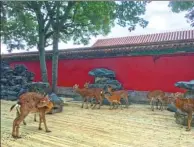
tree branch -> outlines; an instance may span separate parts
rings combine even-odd
[[[53,35],[54,31],[52,31],[48,33],[45,35],[45,40],[49,38]]]
[[[50,7],[49,5],[48,2],[45,2],[45,6],[46,6],[47,10],[48,13],[47,14],[46,18],[45,18],[45,21],[46,21],[46,18],[48,19],[49,16],[50,16],[48,10],[50,10],[50,13],[52,14],[56,8],[56,6],[57,6],[55,2],[54,5],[52,9],[49,9]],[[51,21],[53,21],[53,19],[50,18],[47,24],[46,24],[46,26],[45,26],[45,32],[47,32],[51,24]],[[47,5],[47,6],[46,5]]]
[[[54,22],[53,15],[52,15],[54,11],[54,10],[56,7],[56,3],[54,3],[55,5],[54,4],[53,9],[51,9],[49,4],[48,1],[46,1],[44,2],[49,16],[51,21],[50,24],[51,22],[52,26],[54,26]]]
[[[64,9],[65,12],[63,17],[62,17],[61,21],[59,25],[59,28],[61,28],[64,23],[67,19],[70,11],[73,6],[76,2],[72,1],[69,1],[68,4],[69,5],[65,8]]]
[[[49,19],[49,20],[45,26],[45,32],[47,32],[51,24],[51,19]]]

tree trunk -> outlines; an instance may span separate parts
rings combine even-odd
[[[58,75],[58,48],[59,36],[59,32],[57,29],[55,32],[54,30],[53,39],[53,49],[52,64],[52,92],[55,92],[56,94],[57,83],[58,77],[57,79]]]
[[[44,30],[43,32],[39,32],[39,41],[38,45],[39,53],[40,66],[41,70],[42,81],[44,82],[48,82],[48,77],[46,63],[46,59],[45,55],[46,57],[45,51],[44,40],[45,42]]]

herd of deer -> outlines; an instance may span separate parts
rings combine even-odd
[[[99,105],[98,109],[100,109],[100,107],[102,104],[103,99],[106,98],[109,102],[110,104],[110,109],[113,109],[116,104],[118,109],[118,105],[121,105],[121,109],[122,107],[121,102],[120,102],[122,97],[125,101],[126,103],[126,107],[127,109],[129,104],[128,99],[128,92],[127,90],[123,90],[113,91],[113,88],[109,85],[107,85],[107,89],[106,93],[102,88],[89,88],[89,82],[87,82],[84,84],[84,88],[79,88],[79,85],[75,84],[73,87],[73,89],[83,97],[82,105],[81,108],[83,108],[84,104],[85,101],[87,105],[86,108],[87,110],[88,108],[88,102],[91,101],[91,105],[93,110],[98,103]],[[96,101],[95,105],[93,106],[93,99],[97,100]],[[112,106],[114,107],[111,108],[111,106]]]
[[[53,103],[49,99],[48,95],[44,95],[34,92],[27,92],[22,94],[21,94],[17,103],[11,106],[10,111],[15,107],[16,107],[17,113],[17,117],[14,119],[13,124],[12,136],[15,138],[21,138],[19,135],[19,126],[22,121],[24,125],[26,125],[25,118],[29,113],[35,113],[34,121],[36,121],[36,114],[38,111],[39,115],[39,125],[38,129],[42,131],[41,124],[43,120],[46,132],[51,132],[48,128],[46,124],[45,114],[50,111],[53,107]],[[84,83],[84,88],[79,88],[79,85],[75,84],[73,87],[73,90],[81,95],[83,99],[81,107],[82,109],[84,106],[84,101],[86,104],[86,109],[88,109],[88,103],[90,100],[92,109],[94,109],[98,103],[99,105],[98,110],[102,106],[102,102],[105,97],[109,102],[110,104],[110,109],[116,109],[120,105],[122,110],[121,98],[125,99],[126,107],[127,109],[129,105],[128,98],[128,91],[126,90],[121,90],[113,91],[113,88],[109,85],[107,85],[107,90],[105,91],[104,89],[100,88],[89,88],[89,82]],[[188,126],[186,130],[189,131],[191,130],[192,113],[194,112],[194,99],[188,99],[184,98],[184,94],[178,92],[169,96],[166,96],[164,91],[159,90],[153,90],[155,91],[151,91],[147,94],[147,98],[149,99],[152,111],[154,111],[154,104],[156,104],[158,110],[158,106],[160,103],[160,110],[163,110],[165,105],[166,105],[170,103],[174,103],[178,109],[188,114]],[[93,105],[93,100],[94,98],[96,102],[94,106]]]

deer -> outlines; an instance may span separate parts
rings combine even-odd
[[[186,131],[191,131],[191,127],[192,117],[194,110],[194,98],[184,98],[184,93],[183,93],[178,92],[174,94],[174,98],[172,102],[171,100],[171,103],[174,103],[177,109],[182,111],[183,112],[187,113],[188,117],[188,119]]]
[[[159,108],[161,111],[165,109],[166,111],[167,109],[167,105],[171,103],[172,100],[173,102],[174,96],[172,93],[171,95],[162,97],[157,101],[160,103],[160,108]]]
[[[19,96],[19,99],[17,103],[11,106],[10,110],[11,112],[13,108],[18,105],[20,106],[19,108],[19,110],[20,108],[18,117],[15,118],[13,122],[12,135],[13,138],[21,138],[21,136],[19,136],[19,128],[20,124],[25,118],[29,113],[38,112],[39,112],[39,118],[40,118],[38,130],[42,130],[41,126],[42,120],[43,122],[45,127],[45,131],[47,132],[51,132],[48,128],[46,122],[45,114],[46,112],[45,106],[46,108],[48,105],[52,105],[49,99],[48,95],[44,95],[34,92],[27,92],[23,94]]]
[[[158,105],[159,101],[161,103],[163,103],[162,100],[164,98],[165,94],[162,90],[156,90],[148,92],[147,97],[149,99],[152,111],[154,111],[154,104],[155,102],[158,110]]]
[[[95,98],[96,100],[96,104],[91,108],[94,109],[98,102],[99,106],[98,108],[99,110],[102,102],[101,97],[101,95],[99,96],[96,90],[92,89],[89,88],[89,89],[84,88],[80,89],[78,84],[75,84],[73,87],[74,90],[81,95],[83,99],[81,107],[82,109],[84,105],[84,102],[86,102],[86,109],[88,109],[88,100],[92,98]],[[100,104],[99,102],[100,100]]]
[[[51,111],[53,107],[53,104],[50,100],[49,104],[39,109],[45,109],[45,113],[47,113]],[[17,117],[21,114],[20,109],[19,111],[20,105],[16,105],[15,108],[16,106],[16,112],[17,110],[16,115]],[[34,122],[38,121],[37,120],[36,117],[36,113],[38,112],[34,112]],[[25,120],[24,118],[23,123],[24,125],[28,125],[27,124]],[[32,113],[33,113],[33,112],[32,111]]]
[[[177,108],[178,109],[186,113],[187,113],[188,117],[188,124],[186,130],[186,131],[190,131],[191,129],[192,115],[194,111],[194,99],[188,98],[181,98],[177,97],[175,100],[175,105]]]
[[[102,101],[104,97],[103,96],[101,92],[103,91],[103,88],[89,88],[89,86],[90,82],[87,82],[84,84],[84,88],[89,89],[94,91],[94,94],[95,92],[98,98],[99,98],[101,102],[101,107],[102,105]],[[93,106],[93,100],[94,96],[91,100],[91,106]]]
[[[116,94],[116,95],[120,95],[122,99],[123,98],[125,100],[126,106],[124,107],[128,108],[129,104],[128,99],[128,91],[126,90],[121,90],[113,91],[113,89],[109,84],[108,87],[109,91],[111,91],[113,95]]]
[[[166,110],[167,108],[167,104],[168,104],[172,103],[175,99],[176,97],[183,98],[184,98],[184,93],[178,92],[174,93],[172,93],[168,96],[164,96],[159,98],[158,100],[160,104],[160,108],[158,109],[163,110],[164,108],[163,108],[165,104],[165,108]]]
[[[110,108],[109,107],[110,110],[114,108],[115,104],[117,104],[117,108],[116,106],[117,109],[119,104],[121,107],[122,110],[122,106],[120,102],[120,101],[122,97],[121,98],[121,94],[115,93],[112,92],[112,87],[108,85],[108,92],[103,92],[102,90],[101,94],[105,96],[104,97],[108,100],[110,104]],[[114,107],[111,108],[112,105]]]

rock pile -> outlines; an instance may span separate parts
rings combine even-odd
[[[34,73],[30,72],[25,66],[21,64],[19,65],[15,65],[14,68],[11,68],[9,64],[5,62],[2,61],[1,64],[1,99],[12,100],[16,100],[18,95],[18,94],[22,88],[25,88],[27,84],[33,81],[34,77]]]
[[[116,81],[116,76],[114,72],[114,71],[102,68],[98,68],[91,70],[88,74],[95,77],[95,81],[94,84],[89,84],[89,87],[94,88],[101,88],[106,89],[107,84],[112,86],[114,88],[112,89],[118,90],[122,89],[122,85],[117,79]]]

